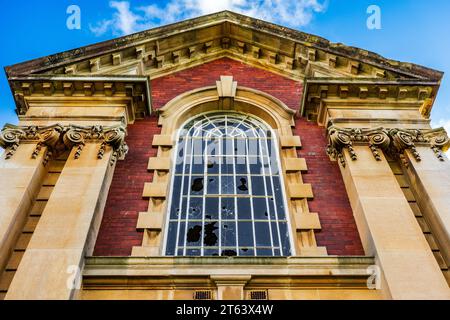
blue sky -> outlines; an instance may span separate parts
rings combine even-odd
[[[324,37],[334,42],[339,42],[376,52],[388,58],[420,64],[446,72],[432,115],[434,126],[443,125],[450,131],[450,36],[450,1],[446,0],[261,0],[179,0],[160,1],[140,0],[121,1],[85,0],[24,0],[3,2],[1,11],[0,28],[2,47],[0,51],[0,66],[5,66],[94,43],[141,30],[191,17],[227,9],[243,13]],[[4,73],[0,73],[0,126],[7,122],[16,124],[17,120],[14,110],[14,103]],[[81,30],[70,30],[65,26],[68,15],[66,11],[69,5],[78,5],[81,10]],[[381,10],[381,30],[369,30],[366,25],[366,21],[369,16],[366,11],[370,5],[378,5]]]

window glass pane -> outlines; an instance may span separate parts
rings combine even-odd
[[[257,248],[257,256],[264,257],[268,257],[273,256],[273,254],[272,249],[268,248]]]
[[[192,174],[203,174],[204,172],[205,163],[204,158],[203,156],[194,156],[192,162]]]
[[[234,176],[222,176],[221,179],[222,194],[234,194]]]
[[[237,254],[236,250],[233,248],[234,249],[228,248],[224,248],[222,251],[222,256],[236,256]]]
[[[237,176],[236,179],[236,188],[237,194],[249,194],[248,179],[248,177],[246,176]]]
[[[261,161],[259,157],[256,157],[252,156],[254,157],[249,157],[248,160],[250,167],[250,173],[259,175],[263,173],[262,170],[262,165]]]
[[[231,139],[224,139],[222,145],[222,155],[230,155],[228,156],[234,155],[234,151],[233,140]]]
[[[271,240],[269,224],[264,222],[255,222],[255,230],[256,242],[256,246],[267,246],[271,247]]]
[[[280,226],[281,246],[283,251],[283,255],[285,256],[289,256],[291,254],[290,251],[290,245],[289,236],[288,227],[286,223],[280,223],[279,226]]]
[[[234,220],[235,218],[235,199],[233,198],[222,198],[221,205],[221,216],[222,220]]]
[[[171,256],[175,255],[176,241],[178,225],[178,222],[170,222],[169,225],[167,243],[167,249],[166,254],[170,256]]]
[[[251,178],[252,194],[255,195],[264,196],[265,194],[265,188],[264,181],[264,177],[260,176],[252,176]]]
[[[249,139],[247,144],[248,146],[248,155],[251,156],[255,156],[255,157],[260,155],[260,152],[259,139]]]
[[[187,211],[187,198],[185,197],[183,197],[181,203],[182,201],[182,205],[180,209],[180,214],[182,220],[186,219]]]
[[[186,238],[186,244],[191,247],[194,246],[200,246],[201,242],[202,228],[203,230],[201,222],[189,222],[188,227]]]
[[[254,218],[257,220],[267,220],[268,218],[268,213],[266,201],[266,198],[253,198]]]
[[[184,220],[179,224],[178,241],[178,247],[179,247],[183,248],[186,239],[185,232],[185,222]],[[178,252],[177,254],[179,255]]]
[[[239,222],[238,227],[238,236],[239,246],[242,247],[252,247],[254,246],[253,235],[253,227],[252,222]]]
[[[220,151],[219,147],[220,147],[218,139],[209,139],[207,142],[207,149],[206,154],[209,155],[215,156],[216,155],[220,155]]]
[[[222,157],[221,160],[221,174],[224,175],[230,175],[234,174],[233,167],[234,158],[232,157]]]
[[[243,247],[245,248],[240,248],[239,253],[240,256],[254,256],[255,254],[253,249],[251,248],[247,248]]]
[[[201,197],[192,197],[190,198],[189,207],[189,219],[195,220],[202,219],[202,215],[203,209],[202,211],[203,202],[203,198]]]
[[[209,197],[205,199],[205,219],[208,220],[214,220],[219,218],[219,199],[217,198],[211,198]]]
[[[240,138],[236,138],[235,141],[235,152],[234,154],[238,156],[244,156],[247,154],[246,147],[246,139]]]
[[[244,174],[248,173],[247,161],[246,157],[240,156],[236,157],[235,158],[235,162],[236,174]]]
[[[219,234],[218,229],[219,229],[219,225],[217,221],[213,221],[205,223],[204,234],[204,246],[213,247],[217,246],[219,245],[218,238]]]
[[[211,194],[209,195],[215,194],[219,194],[219,176],[208,176],[207,179],[207,194]]]
[[[220,164],[219,157],[215,156],[212,157],[209,157],[208,156],[206,166],[207,164],[207,173],[210,174],[219,174],[219,166]]]
[[[236,223],[234,222],[228,221],[222,223],[222,237],[221,242],[222,240],[222,246],[226,246],[228,247],[232,246],[236,246]]]
[[[193,176],[191,180],[190,194],[193,195],[202,195],[204,192],[204,178],[202,177],[197,176]]]
[[[219,256],[219,249],[205,249],[204,251],[204,255],[207,256]]]
[[[251,219],[252,217],[251,213],[251,209],[250,198],[239,198],[237,199],[238,209],[238,217],[240,220]]]
[[[186,251],[186,255],[189,256],[200,256],[201,254],[201,250],[197,248],[188,248]]]
[[[198,138],[193,138],[192,141],[193,155],[203,155],[204,153],[205,147],[205,143],[207,143],[203,140]]]

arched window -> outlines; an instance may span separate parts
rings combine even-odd
[[[179,134],[177,146],[166,230],[165,255],[172,256],[291,256],[290,233],[276,138],[271,129],[261,122],[246,115],[225,112],[202,115],[184,125]]]

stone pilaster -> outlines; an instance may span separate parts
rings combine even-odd
[[[85,256],[88,252],[96,238],[98,223],[105,199],[102,195],[107,193],[109,178],[112,173],[115,161],[126,154],[127,148],[124,142],[125,132],[124,127],[84,127],[70,126],[62,129],[63,135],[58,139],[60,147],[70,148],[71,152],[55,187],[52,193],[7,293],[6,299],[70,299],[75,296],[77,287],[73,285],[82,270]],[[18,158],[21,144],[9,161]]]
[[[416,146],[416,152],[421,156],[421,161],[415,161],[415,155],[411,152],[405,152],[406,163],[405,170],[411,182],[425,219],[430,225],[434,236],[437,240],[444,258],[447,266],[450,266],[450,162],[443,152],[448,149],[450,142],[446,133],[442,130],[436,130],[425,133],[425,137],[430,141],[431,147],[427,146]]]
[[[446,282],[408,203],[385,157],[385,153],[396,153],[400,155],[407,151],[413,158],[412,162],[420,162],[421,158],[415,143],[427,143],[421,132],[390,129],[345,129],[329,126],[329,137],[330,145],[328,149],[330,156],[339,160],[341,170],[359,231],[366,254],[375,256],[377,264],[380,268],[383,281],[381,287],[385,298],[398,299],[450,299],[450,291]]]
[[[54,151],[56,142],[59,138],[62,131],[61,127],[57,125],[49,127],[41,128],[33,126],[27,127],[19,127],[10,125],[6,125],[0,133],[0,144],[5,150],[0,159],[0,238],[0,270],[4,270],[5,264],[11,253],[14,245],[18,238],[34,199],[39,191],[41,181],[46,171],[44,166]]]

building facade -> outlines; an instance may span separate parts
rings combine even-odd
[[[443,74],[425,67],[386,59],[376,54],[226,11],[7,67],[7,75],[16,103],[19,125],[6,125],[0,133],[0,145],[5,149],[0,160],[0,299],[352,299],[450,299],[450,162],[444,154],[450,143],[445,129],[431,129],[430,114]]]

